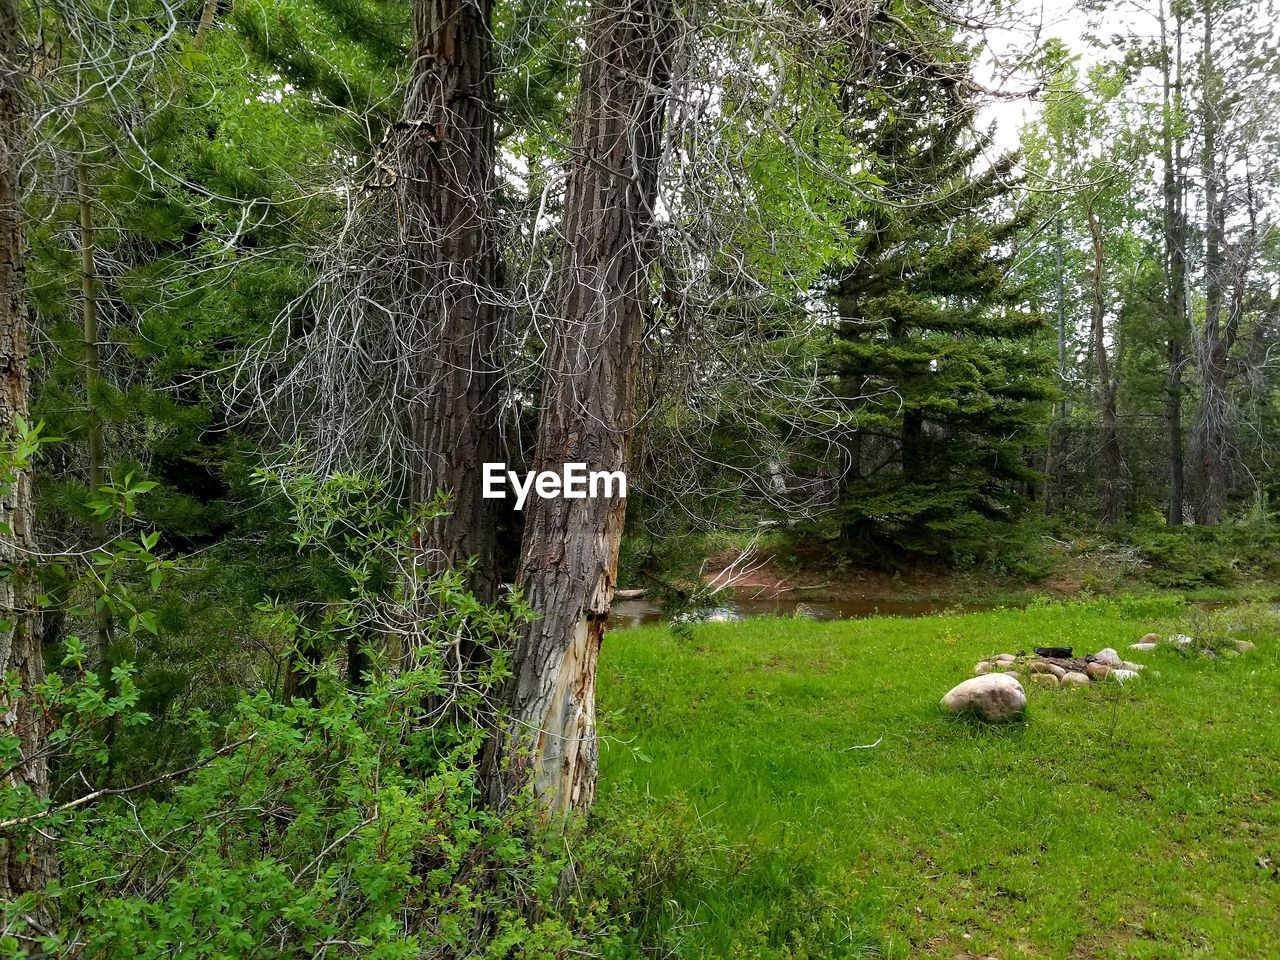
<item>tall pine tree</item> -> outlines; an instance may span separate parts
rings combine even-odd
[[[846,467],[840,490],[838,516],[844,541],[855,549],[928,554],[950,559],[982,552],[1000,524],[1015,517],[1037,475],[1027,465],[1051,394],[1052,363],[1037,339],[1045,320],[1026,306],[1025,295],[1012,275],[1016,235],[1026,224],[1011,204],[1013,157],[984,164],[992,137],[975,129],[975,106],[962,81],[940,82],[907,63],[896,63],[899,83],[869,97],[855,89],[850,94],[852,134],[868,140],[871,170],[882,180],[887,200],[849,228],[861,242],[856,258],[831,268],[829,294],[838,314],[827,353],[829,372],[850,406],[852,427],[845,439]]]

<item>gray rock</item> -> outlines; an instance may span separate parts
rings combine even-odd
[[[995,661],[1002,663],[1010,663],[1015,662],[1017,658],[1016,655],[1006,653],[1002,653],[995,657]]]
[[[995,673],[968,679],[954,687],[940,700],[942,711],[955,715],[969,714],[989,722],[999,722],[1018,718],[1026,711],[1026,693],[1016,678],[1003,673]]]
[[[1052,689],[1056,689],[1059,685],[1059,678],[1050,673],[1034,673],[1030,678],[1032,683]]]
[[[1128,661],[1124,661],[1118,666],[1122,669],[1134,672],[1139,672],[1145,669],[1145,665]]]
[[[984,675],[992,671],[994,668],[992,663],[988,661],[980,661],[976,663],[973,671],[975,675]]]
[[[1118,666],[1123,662],[1122,659],[1116,650],[1112,648],[1105,648],[1095,653],[1095,659],[1100,662],[1109,666]]]
[[[1085,673],[1076,671],[1066,672],[1060,683],[1064,686],[1087,686],[1091,682],[1089,676]]]
[[[1255,643],[1245,640],[1236,640],[1233,645],[1236,651],[1240,653],[1245,653],[1256,649]]]

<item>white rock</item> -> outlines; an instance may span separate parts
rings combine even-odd
[[[1157,649],[1158,644],[1153,642],[1141,642],[1130,645],[1130,649],[1145,652],[1149,652]]]
[[[1108,676],[1121,684],[1123,684],[1129,681],[1138,679],[1139,675],[1136,671],[1121,669],[1112,669]]]
[[[1176,634],[1170,638],[1171,642],[1180,648],[1185,648],[1191,646],[1194,642],[1193,638],[1180,634]]]
[[[1119,666],[1123,663],[1122,659],[1116,650],[1112,648],[1105,648],[1095,653],[1095,659],[1099,662],[1114,667]]]
[[[942,698],[940,705],[945,712],[952,714],[971,714],[989,722],[997,722],[1017,718],[1024,713],[1027,701],[1024,689],[1016,678],[1004,673],[995,673],[968,679],[957,685]]]
[[[1134,672],[1139,672],[1145,669],[1145,665],[1143,664],[1127,661],[1123,661],[1120,665],[1122,669]]]
[[[1072,671],[1065,674],[1061,681],[1063,686],[1068,686],[1072,685],[1079,686],[1086,686],[1090,684],[1090,679],[1086,673],[1076,671]]]

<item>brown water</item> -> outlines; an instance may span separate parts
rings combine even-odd
[[[722,605],[695,610],[691,619],[707,622],[730,621],[761,616],[781,616],[802,615],[817,620],[840,620],[884,616],[917,617],[952,612],[969,612],[994,608],[995,604],[965,603],[913,599],[907,600],[889,600],[858,597],[816,600],[791,594],[768,598],[740,598]],[[629,599],[615,602],[612,608],[611,623],[614,628],[628,628],[666,621],[658,604],[648,599]]]

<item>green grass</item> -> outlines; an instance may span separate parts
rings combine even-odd
[[[687,642],[658,627],[610,634],[602,660],[602,804],[662,808],[680,797],[723,842],[707,853],[708,875],[676,885],[664,914],[664,949],[682,957],[1052,957],[1057,958],[1280,957],[1280,638],[1259,638],[1257,651],[1215,661],[1165,650],[1134,657],[1151,665],[1139,684],[1056,691],[1028,687],[1028,722],[997,729],[943,717],[937,700],[986,654],[1062,643],[1090,653],[1107,644],[1122,649],[1149,630],[1164,632],[1182,619],[1175,602],[1145,600],[1053,605],[969,615],[821,623],[779,619],[699,626]]]

